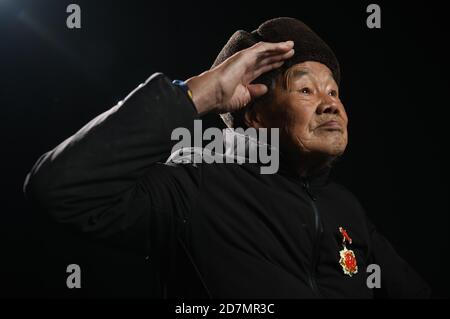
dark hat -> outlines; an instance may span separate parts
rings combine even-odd
[[[302,22],[296,19],[287,17],[279,17],[267,21],[263,23],[255,30],[250,33],[242,30],[240,30],[234,33],[218,55],[212,67],[216,66],[237,52],[247,48],[255,44],[260,41],[269,42],[281,42],[290,40],[294,41],[294,46],[295,52],[294,56],[285,62],[282,69],[286,69],[296,64],[308,61],[315,61],[325,64],[332,72],[335,80],[339,85],[340,77],[340,73],[339,64],[336,57],[330,48],[318,35]],[[254,83],[262,83],[266,84],[267,80],[275,75],[277,71],[272,71],[263,75],[254,81]]]

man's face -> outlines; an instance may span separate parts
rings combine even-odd
[[[275,127],[280,127],[282,147],[288,148],[288,151],[323,155],[334,157],[343,154],[347,144],[347,127],[348,119],[343,105],[339,98],[338,87],[328,67],[318,62],[307,61],[293,66],[286,71],[277,81],[268,105],[257,105],[254,110],[262,125],[256,126]]]

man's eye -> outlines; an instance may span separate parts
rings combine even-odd
[[[309,94],[311,93],[311,89],[306,87],[302,88],[298,91],[301,93],[305,94]]]
[[[338,95],[336,90],[332,90],[327,94],[334,97],[338,97],[336,96]]]

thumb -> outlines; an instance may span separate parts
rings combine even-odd
[[[262,84],[250,84],[246,86],[248,90],[252,99],[258,98],[259,97],[267,93],[268,89],[266,85]]]

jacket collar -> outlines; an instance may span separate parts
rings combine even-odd
[[[224,137],[225,155],[237,154],[236,148],[239,143],[245,145],[245,154],[249,154],[249,150],[253,148],[257,149],[262,148],[267,148],[274,152],[279,153],[279,167],[278,174],[279,174],[294,180],[305,182],[314,187],[321,187],[329,183],[331,168],[327,167],[308,176],[301,176],[287,165],[287,162],[277,148],[269,144],[264,143],[249,135],[236,132],[234,129],[228,128],[224,130]]]
[[[269,144],[261,142],[256,138],[250,135],[237,132],[231,128],[227,128],[222,131],[223,133],[224,154],[213,154],[206,149],[198,147],[190,147],[180,149],[171,154],[165,163],[173,163],[177,164],[184,163],[191,163],[193,164],[201,162],[207,157],[211,159],[217,155],[229,159],[225,162],[246,163],[250,163],[248,156],[251,152],[258,154],[262,147],[267,155],[267,151],[278,153],[279,157],[279,166],[277,174],[279,174],[297,182],[307,182],[309,185],[317,187],[323,186],[328,183],[329,179],[330,168],[324,169],[314,174],[307,176],[300,176],[296,171],[291,169],[277,148]],[[254,164],[261,167],[267,164],[265,164],[258,162]]]

